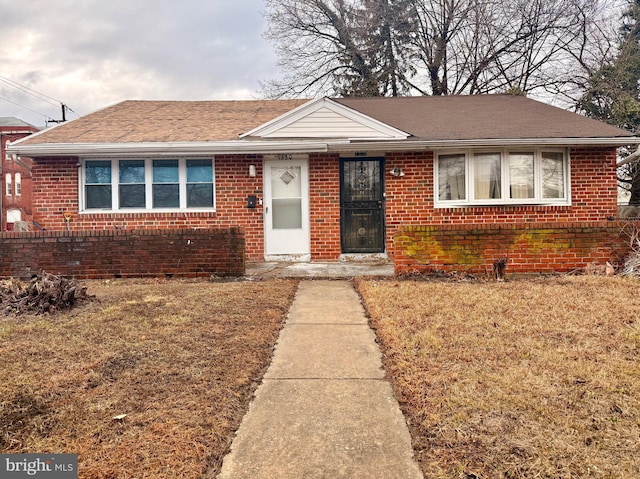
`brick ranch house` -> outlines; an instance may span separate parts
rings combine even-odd
[[[212,101],[126,101],[12,143],[8,151],[33,158],[33,218],[48,231],[98,235],[110,231],[190,231],[234,227],[243,232],[245,260],[330,261],[372,259],[394,261],[397,273],[431,268],[485,272],[497,258],[508,255],[511,272],[569,271],[596,261],[616,260],[615,227],[617,215],[616,147],[640,142],[632,133],[521,96],[482,95],[470,96],[379,98],[323,98],[312,100]]]

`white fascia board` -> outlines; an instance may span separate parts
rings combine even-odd
[[[407,133],[395,128],[334,101],[327,97],[312,100],[250,131],[240,135],[240,138],[253,137],[260,137],[269,135],[283,128],[292,124],[322,108],[326,108],[346,118],[370,128],[380,133],[380,137],[387,139],[405,139],[411,136]]]
[[[16,154],[31,157],[42,157],[49,156],[53,157],[72,156],[92,157],[117,155],[134,156],[146,156],[150,155],[159,156],[196,155],[279,153],[302,152],[326,152],[328,148],[327,142],[321,141],[247,141],[231,140],[233,141],[209,142],[161,142],[139,143],[71,143],[26,145],[22,146],[17,144],[11,145],[7,151]]]
[[[613,137],[609,138],[539,138],[515,139],[446,140],[391,140],[387,139],[371,140],[354,139],[336,140],[298,140],[284,141],[235,140],[212,142],[158,142],[136,143],[66,143],[25,145],[15,142],[6,149],[8,153],[30,157],[45,157],[79,156],[88,157],[121,155],[134,156],[165,156],[190,155],[295,153],[329,152],[373,150],[380,151],[416,151],[452,148],[495,147],[514,147],[553,146],[560,147],[583,146],[610,146],[614,147],[633,144],[640,144],[640,137]]]
[[[0,136],[12,135],[19,134],[33,134],[38,133],[31,130],[0,130]],[[17,141],[19,140],[14,140]]]
[[[602,138],[536,138],[514,139],[487,139],[453,140],[420,140],[398,141],[363,141],[355,140],[347,144],[328,144],[328,151],[358,151],[373,148],[382,149],[386,151],[401,151],[446,149],[450,148],[519,147],[530,147],[551,146],[560,147],[583,146],[608,146],[615,147],[633,144],[640,144],[640,137],[604,137]]]

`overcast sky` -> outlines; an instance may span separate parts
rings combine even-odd
[[[277,77],[276,57],[271,47],[262,37],[266,24],[262,16],[265,6],[261,0],[0,0],[0,116],[13,116],[41,127],[46,118],[61,119],[59,102],[64,102],[77,113],[67,116],[72,119],[126,99],[212,100],[217,99],[251,99],[259,97],[260,82]],[[7,84],[5,78],[53,98],[51,105]],[[19,107],[13,102],[36,112]]]

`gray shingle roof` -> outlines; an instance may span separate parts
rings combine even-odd
[[[519,96],[503,95],[475,95],[468,96],[378,98],[342,98],[335,101],[384,123],[413,135],[414,139],[442,140],[572,138],[621,138],[633,136],[630,132],[539,102]],[[257,100],[253,101],[125,101],[40,133],[24,140],[23,145],[72,143],[198,142],[236,140],[238,136],[282,115],[303,104],[309,100]]]
[[[587,138],[633,136],[629,132],[589,118],[521,96],[507,95],[471,95],[469,96],[437,96],[390,98],[354,98],[336,99],[337,102],[411,134],[419,139],[430,140],[490,139],[554,138]]]
[[[0,127],[27,127],[31,129],[37,128],[32,125],[17,118],[13,117],[0,117]]]

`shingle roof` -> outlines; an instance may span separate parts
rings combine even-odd
[[[387,98],[352,98],[336,99],[335,101],[424,140],[498,139],[543,138],[588,138],[634,136],[629,132],[589,118],[521,96],[509,95],[471,95],[469,96],[438,96]]]
[[[36,129],[36,127],[24,121],[14,117],[0,117],[0,127],[27,127],[30,129]]]
[[[629,132],[549,105],[519,96],[503,95],[474,95],[469,96],[371,98],[342,98],[335,101],[384,123],[413,135],[414,139],[432,140],[572,138],[612,138],[634,136]],[[22,145],[89,143],[182,142],[198,142],[236,140],[238,136],[282,115],[309,101],[299,100],[212,101],[126,101],[93,113],[23,140]]]
[[[90,114],[68,123],[58,126],[26,140],[21,144],[62,143],[118,143],[141,142],[178,142],[234,140],[242,133],[273,119],[304,103],[309,100],[259,100],[255,101],[125,101]]]

